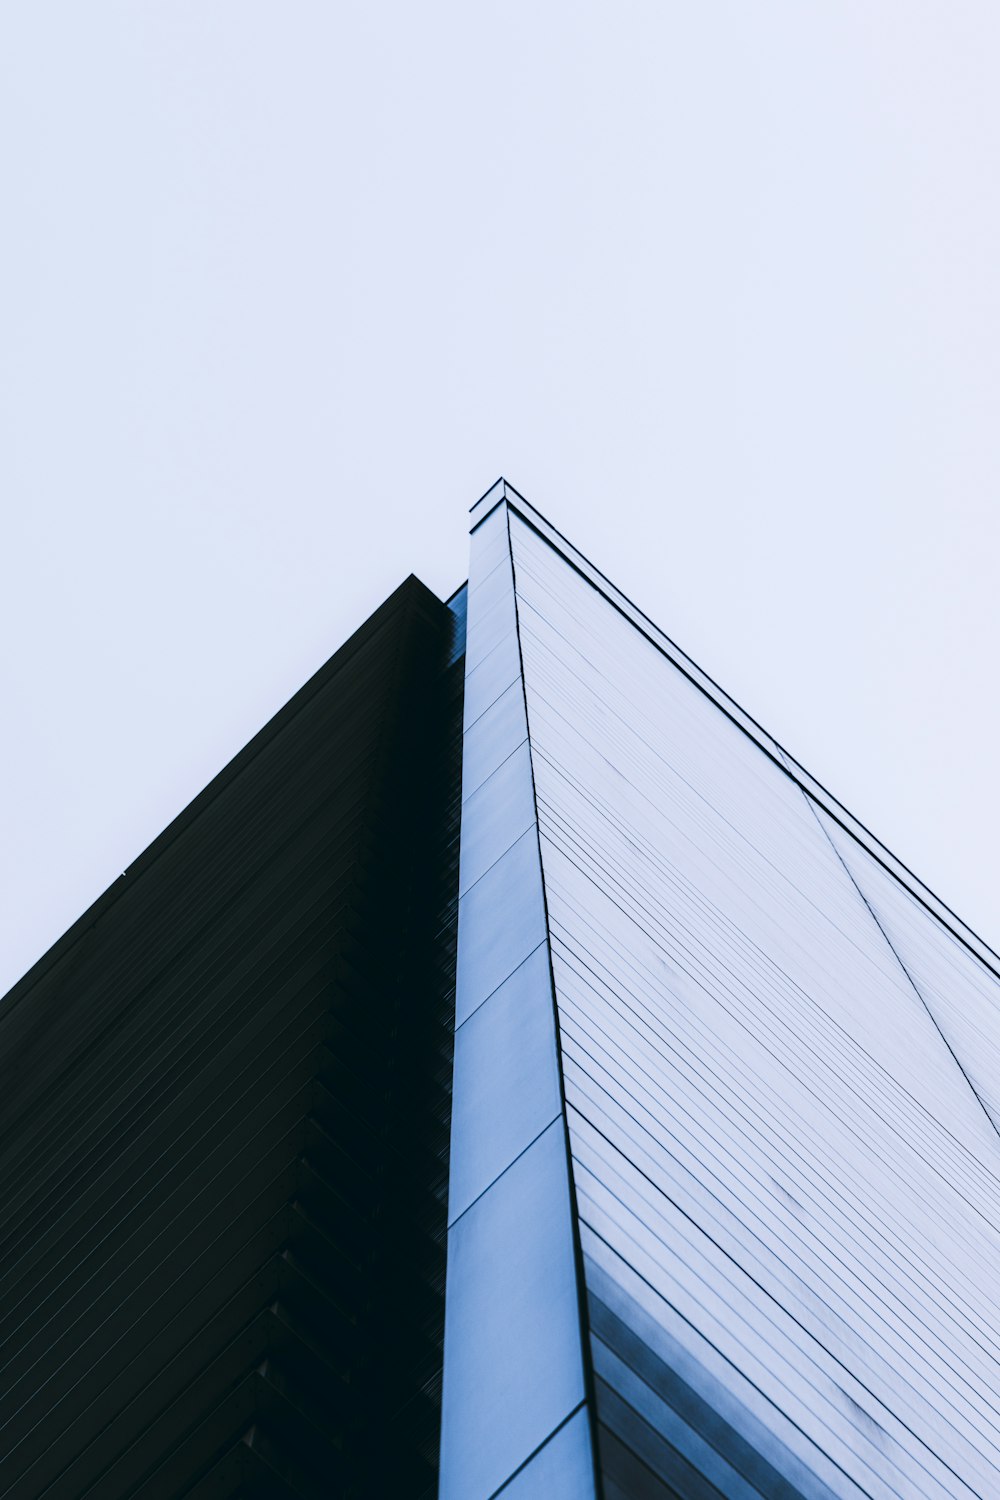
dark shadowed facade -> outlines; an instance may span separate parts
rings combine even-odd
[[[0,1493],[14,1497],[436,1494],[452,1041],[462,672],[460,620],[413,578],[407,581],[6,998],[0,1012],[0,1125],[3,1201]]]
[[[996,956],[784,750],[503,480],[473,508],[470,583],[444,604],[410,578],[5,999],[0,1009],[0,1362],[0,1494],[22,1497],[441,1496],[443,1500],[972,1500],[1000,1496],[1000,981]]]

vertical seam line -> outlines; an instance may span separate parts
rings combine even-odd
[[[566,1099],[561,1031],[552,957],[547,892],[541,843],[534,761],[520,630],[516,576],[510,521],[510,506],[505,502],[505,519],[510,560],[516,637],[526,724],[528,732],[529,760],[545,927],[545,942],[548,964],[566,1161],[567,1183],[570,1203],[571,1231],[577,1294],[579,1330],[585,1397],[584,1405],[588,1408],[595,1497],[604,1500],[604,1487],[599,1457],[596,1388],[593,1366],[583,1256]]]

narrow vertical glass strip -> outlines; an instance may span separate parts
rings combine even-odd
[[[502,480],[474,509],[468,602],[461,868],[459,911],[440,1500],[489,1500],[497,1494],[590,1500],[596,1495],[580,1318],[580,1297],[539,843],[521,672],[506,503]]]

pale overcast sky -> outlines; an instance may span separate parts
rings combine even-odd
[[[501,471],[991,943],[999,945],[996,643],[1000,473],[1000,13],[995,0],[450,5],[238,0],[33,1],[7,7],[0,28],[0,148],[3,176],[0,456],[3,683],[0,993],[37,958],[410,570],[444,596],[466,576],[466,509]]]

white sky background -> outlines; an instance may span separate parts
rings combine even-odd
[[[7,8],[1,25],[0,614],[3,683],[0,993],[19,977],[410,570],[444,596],[466,577],[466,509],[501,471],[987,939],[1000,945],[997,662],[1000,462],[1000,13],[994,0],[475,5],[36,0]]]

